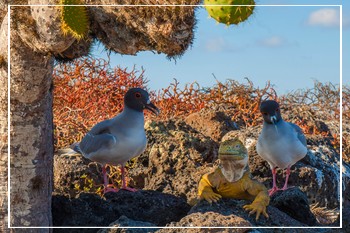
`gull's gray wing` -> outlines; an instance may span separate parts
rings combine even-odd
[[[306,148],[307,144],[306,138],[301,128],[297,125],[293,123],[288,122],[297,133],[297,136],[300,142],[301,142]]]
[[[107,149],[112,145],[116,143],[116,138],[110,131],[111,122],[110,120],[106,120],[97,124],[86,134],[78,145],[75,145],[74,150],[82,154],[87,157],[90,153],[95,152],[102,149]]]

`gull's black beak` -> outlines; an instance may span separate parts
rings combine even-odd
[[[160,111],[152,102],[148,101],[148,102],[145,106],[145,108],[149,110],[154,114],[158,116],[160,112]]]

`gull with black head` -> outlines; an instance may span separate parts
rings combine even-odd
[[[141,154],[145,149],[147,144],[147,140],[144,127],[144,114],[143,112],[146,108],[158,116],[160,110],[150,101],[148,92],[140,88],[131,88],[126,93],[124,97],[124,108],[122,112],[113,118],[98,123],[84,136],[81,142],[73,145],[72,149],[82,154],[84,157],[101,164],[104,180],[104,192],[117,192],[119,189],[109,187],[106,171],[106,165],[121,165],[122,181],[122,188],[131,191],[136,191],[134,188],[127,187],[124,168],[126,162],[131,159]]]
[[[264,120],[263,127],[258,140],[256,148],[259,155],[268,162],[271,168],[273,177],[273,187],[269,191],[270,196],[279,190],[285,191],[284,190],[288,189],[288,180],[290,173],[290,167],[307,155],[307,148],[306,139],[300,127],[292,123],[284,121],[281,116],[280,107],[276,101],[272,100],[262,101],[260,107],[260,111]],[[276,181],[276,167],[283,169],[287,169],[285,183],[282,189],[277,188]]]

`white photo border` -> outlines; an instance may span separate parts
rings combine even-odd
[[[11,24],[10,19],[11,11],[11,7],[18,7],[41,6],[63,6],[65,5],[53,4],[34,4],[18,5],[14,5],[8,4],[8,20],[8,88],[8,155],[8,208],[8,228],[11,229],[21,228],[26,229],[35,229],[39,228],[56,229],[56,228],[61,229],[87,228],[90,229],[97,228],[95,229],[112,228],[144,228],[151,229],[174,228],[182,229],[183,228],[195,229],[206,228],[216,228],[220,229],[225,228],[246,228],[250,229],[269,228],[290,228],[294,229],[311,228],[319,228],[323,229],[328,228],[337,229],[342,228],[342,190],[343,192],[342,183],[342,170],[343,166],[342,161],[343,146],[342,139],[342,113],[343,115],[342,95],[343,91],[342,90],[342,61],[342,23],[343,25],[342,16],[342,5],[316,5],[318,4],[310,5],[241,5],[235,5],[238,6],[244,6],[267,7],[339,7],[340,27],[340,48],[340,88],[340,150],[340,165],[339,169],[340,173],[340,181],[339,186],[340,200],[339,198],[340,206],[340,226],[328,227],[330,226],[314,227],[292,227],[288,226],[278,227],[261,226],[243,227],[232,227],[228,226],[216,227],[204,226],[182,227],[130,227],[132,226],[125,227],[95,226],[97,227],[92,226],[66,227],[60,227],[50,226],[46,227],[42,226],[40,227],[30,226],[12,227],[10,223],[11,223],[10,206],[11,206],[10,199],[10,189],[11,191],[10,182],[10,125],[10,80],[11,76],[10,69],[11,62],[10,55],[11,57],[10,48],[10,26]],[[161,4],[153,5],[102,5],[104,4],[97,5],[91,4],[93,5],[70,5],[73,6],[90,6],[94,7],[99,6],[106,6],[127,7],[131,6],[146,7],[153,7],[155,6],[160,7],[179,6],[198,7],[202,7],[205,5],[172,5],[168,4],[160,5]],[[214,6],[231,6],[229,5],[211,5]]]

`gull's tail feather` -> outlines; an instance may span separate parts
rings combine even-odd
[[[79,142],[76,142],[70,145],[70,149],[78,153],[83,154],[79,146]]]
[[[62,148],[64,149],[59,149],[58,152],[58,154],[63,155],[76,155],[78,152],[79,154],[81,153],[77,151],[72,148]]]

